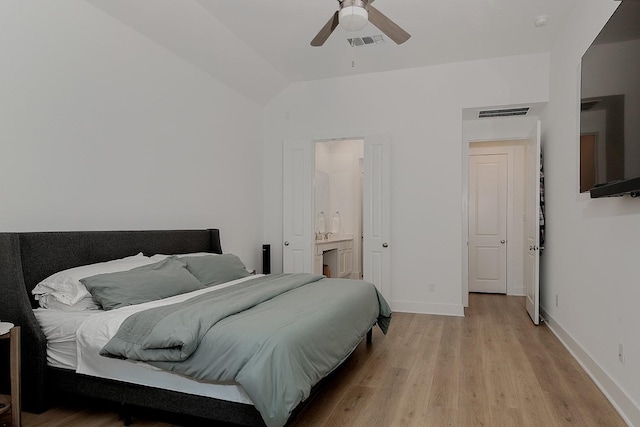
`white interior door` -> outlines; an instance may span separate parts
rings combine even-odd
[[[380,292],[387,300],[391,302],[390,241],[390,167],[389,154],[390,150],[389,137],[385,135],[377,135],[364,138],[364,182],[363,205],[363,279],[376,285]]]
[[[508,156],[504,154],[494,154],[490,155],[473,155],[469,157],[469,292],[499,293],[506,294],[507,244],[507,188]]]
[[[290,273],[313,272],[313,210],[313,175],[314,159],[311,141],[302,140],[300,141],[285,141],[283,149],[283,261],[283,272]]]
[[[540,160],[541,150],[540,133],[541,125],[539,120],[536,126],[530,134],[527,151],[527,179],[525,228],[526,232],[525,280],[526,308],[534,324],[539,325],[539,253],[540,225]]]

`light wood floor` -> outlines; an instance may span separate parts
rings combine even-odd
[[[438,426],[600,426],[613,427],[626,425],[592,381],[545,325],[535,327],[526,315],[523,297],[472,294],[465,318],[395,313],[388,336],[384,336],[376,328],[372,345],[361,344],[352,356],[296,419],[292,426]],[[70,406],[57,407],[39,415],[24,414],[22,425],[55,427],[78,426],[118,426],[123,424],[118,415],[98,408],[83,409]],[[161,416],[147,415],[133,417],[134,426],[171,426]]]

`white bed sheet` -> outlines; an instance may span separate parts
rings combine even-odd
[[[254,275],[218,286],[171,297],[165,299],[109,311],[62,312],[53,310],[35,309],[34,313],[47,339],[47,359],[49,365],[74,370],[78,373],[203,396],[240,403],[252,404],[251,400],[242,387],[235,384],[218,384],[201,382],[170,372],[158,368],[142,362],[109,358],[98,355],[99,351],[117,331],[121,323],[131,314],[149,308],[180,302],[202,293],[250,280],[261,275]]]
[[[62,311],[40,308],[33,311],[35,316],[41,327],[45,335],[47,342],[47,362],[49,366],[75,370],[77,365],[76,332],[80,325],[93,314],[97,313],[94,311]]]

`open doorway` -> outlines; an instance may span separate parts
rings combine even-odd
[[[340,138],[285,140],[283,144],[283,273],[307,273],[318,271],[314,264],[317,260],[318,251],[326,249],[318,244],[314,236],[314,193],[313,189],[314,173],[315,141],[340,141],[358,139],[363,141],[364,149],[364,171],[362,197],[362,272],[363,279],[374,284],[387,300],[391,300],[391,254],[392,248],[390,226],[390,134],[372,134],[359,138]],[[351,258],[341,257],[346,263]],[[336,242],[320,242],[323,244],[333,244]]]
[[[519,188],[507,201],[522,196],[524,200],[524,213],[511,215],[513,226],[507,229],[506,238],[497,240],[499,245],[504,239],[508,257],[511,250],[512,256],[507,259],[506,274],[506,294],[511,295],[524,295],[534,301],[538,299],[538,269],[539,245],[531,240],[539,235],[535,231],[539,224],[538,210],[540,193],[540,124],[539,119],[545,107],[545,103],[534,103],[522,108],[523,114],[519,116],[510,115],[503,117],[483,116],[483,112],[511,111],[504,106],[480,108],[476,107],[463,109],[463,136],[462,141],[463,167],[463,184],[462,193],[464,202],[462,216],[463,223],[462,250],[462,304],[467,308],[469,304],[470,280],[470,243],[470,168],[469,159],[475,145],[488,147],[498,144],[514,145],[523,144],[518,150],[524,150],[524,164],[509,166],[508,171],[523,172],[523,185],[517,184],[514,188]],[[494,151],[475,154],[497,154],[495,149],[487,148]],[[513,242],[515,236],[521,242]],[[522,154],[518,154],[516,158],[521,159]],[[534,302],[532,306],[538,305]]]
[[[351,139],[347,140],[317,141],[315,145],[313,222],[314,226],[314,254],[313,273],[332,277],[363,279],[363,189],[364,167],[364,139]]]

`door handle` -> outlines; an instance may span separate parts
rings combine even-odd
[[[505,240],[501,240],[500,242],[501,244],[505,244],[506,241]]]
[[[289,246],[290,245],[289,241],[285,241],[284,244],[285,246]]]
[[[387,248],[389,246],[387,242],[384,242],[382,245],[383,248]]]

